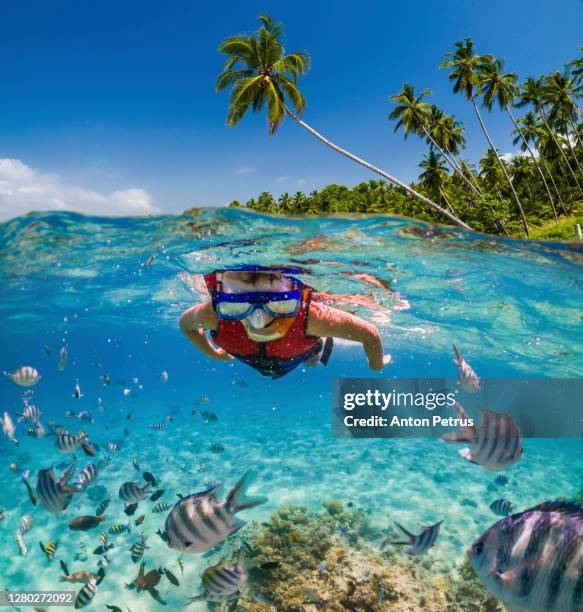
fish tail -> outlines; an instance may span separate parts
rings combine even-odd
[[[452,346],[454,353],[454,363],[459,366],[461,364],[462,358],[461,354],[455,344],[452,345]]]
[[[255,478],[255,474],[250,470],[248,470],[230,491],[227,497],[226,504],[228,509],[233,513],[258,506],[268,501],[265,496],[245,497],[245,493]]]
[[[192,597],[188,599],[187,603],[184,605],[186,606],[199,601],[204,601],[206,598],[206,594],[203,593]]]
[[[396,525],[405,535],[407,539],[404,540],[392,541],[391,544],[396,545],[412,545],[414,541],[415,536],[401,525],[397,522]]]
[[[472,439],[473,431],[473,427],[462,427],[452,432],[448,432],[441,437],[441,440],[447,442],[470,442]],[[463,407],[456,401],[453,407],[457,417],[461,419],[467,419],[469,418]]]

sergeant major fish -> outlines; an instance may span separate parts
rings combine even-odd
[[[41,542],[39,542],[40,548],[45,554],[48,560],[51,561],[54,559],[55,554],[58,547],[58,542],[50,542],[45,545]]]
[[[231,490],[225,501],[219,501],[217,497],[219,493],[220,485],[199,493],[185,497],[178,501],[166,518],[164,538],[170,548],[181,551],[192,553],[206,551],[220,543],[244,526],[244,522],[237,520],[234,516],[237,512],[257,506],[267,501],[267,497],[258,497],[244,498],[245,493],[253,479],[253,474],[248,470]]]
[[[8,439],[12,442],[18,445],[19,444],[14,435],[16,429],[11,417],[7,411],[5,411],[2,418],[0,418],[0,423],[2,427],[3,432]]]
[[[131,550],[130,548],[132,562],[136,563],[139,562],[142,558],[144,554],[144,551],[148,548],[145,543],[147,538],[143,534],[140,539],[132,545]]]
[[[411,555],[418,556],[423,555],[427,550],[433,546],[437,538],[442,521],[441,521],[433,525],[424,527],[423,527],[419,535],[415,535],[405,529],[405,528],[398,524],[397,525],[401,531],[405,534],[406,539],[401,541],[393,541],[392,545],[406,545],[410,547],[406,552]]]
[[[87,584],[79,591],[75,600],[74,606],[76,609],[84,607],[88,605],[93,599],[96,593],[97,587],[97,579],[91,578]]]
[[[507,517],[497,522],[472,544],[468,551],[469,560],[478,577],[490,592],[511,610],[527,610],[531,612],[580,612],[583,608],[583,508],[570,502],[551,501],[536,506],[524,512]]]
[[[5,377],[20,386],[29,387],[36,385],[41,378],[41,376],[36,369],[30,366],[22,366],[13,373],[9,373],[5,371],[3,373]]]
[[[241,589],[247,581],[247,574],[245,569],[239,561],[233,566],[221,563],[206,569],[202,576],[202,585],[205,593],[189,598],[188,604],[204,600],[212,602],[216,602],[227,601],[238,596]]]
[[[507,516],[513,513],[512,505],[510,501],[503,499],[498,499],[491,503],[489,507],[491,511],[495,514],[499,516]]]
[[[39,420],[41,415],[41,411],[35,405],[29,404],[25,404],[25,406],[22,413],[16,413],[18,416],[18,423],[26,420],[35,422]]]
[[[65,432],[56,435],[55,444],[56,448],[60,451],[69,453],[73,453],[79,449],[82,446],[87,435],[87,434],[81,430],[77,436]]]
[[[36,489],[37,497],[41,505],[53,514],[58,515],[66,509],[70,502],[74,490],[68,486],[68,482],[72,475],[74,470],[73,466],[69,466],[63,473],[58,481],[55,481],[52,468],[39,471],[37,479]]]
[[[480,426],[463,427],[453,432],[445,434],[441,439],[447,442],[471,442],[471,448],[464,448],[459,451],[460,456],[488,470],[497,472],[504,470],[515,464],[521,458],[523,451],[521,432],[517,423],[513,417],[505,413],[482,409]],[[462,406],[457,401],[453,407],[459,418],[470,421]]]
[[[454,357],[454,362],[458,368],[458,379],[460,384],[465,391],[471,393],[477,392],[480,388],[480,382],[478,377],[472,368],[464,359],[455,345],[453,345]]]
[[[119,498],[127,504],[136,503],[145,499],[149,494],[148,488],[150,487],[150,483],[148,483],[142,487],[139,482],[124,482],[119,489]]]

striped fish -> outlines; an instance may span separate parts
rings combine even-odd
[[[145,544],[146,540],[146,536],[142,535],[140,539],[132,545],[131,549],[131,558],[134,563],[139,562],[142,558],[146,549],[149,548]]]
[[[503,499],[497,499],[489,506],[490,510],[495,514],[499,516],[507,516],[513,513],[512,505],[510,501]]]
[[[111,501],[111,499],[110,498],[106,498],[101,502],[100,503],[97,508],[95,513],[98,515],[104,514],[105,511],[109,505]]]
[[[68,350],[66,345],[63,345],[59,351],[58,366],[59,371],[63,371],[65,368],[67,364],[68,356]]]
[[[13,373],[9,373],[5,371],[3,373],[5,377],[20,386],[27,387],[33,386],[39,382],[41,376],[36,369],[30,366],[22,366]]]
[[[153,513],[159,513],[164,512],[170,509],[171,506],[165,502],[161,502],[157,504],[156,504],[152,510]]]
[[[22,556],[26,556],[27,552],[27,548],[25,544],[23,536],[19,528],[16,532],[16,536],[17,544],[18,544],[21,555]]]
[[[115,442],[110,442],[105,445],[106,450],[111,453],[116,452],[118,452],[120,450],[119,445]]]
[[[94,482],[97,477],[98,473],[97,467],[93,464],[89,464],[85,466],[79,475],[76,485],[76,488],[81,491],[88,487],[88,486]],[[97,514],[101,514],[99,511]]]
[[[505,413],[482,409],[480,426],[467,426],[446,434],[441,439],[447,442],[471,442],[471,448],[465,448],[458,451],[461,457],[490,471],[502,471],[517,463],[523,454],[522,437],[518,424],[513,417]],[[467,422],[471,421],[463,408],[457,401],[453,408],[459,418]]]
[[[419,535],[414,535],[399,524],[396,525],[405,534],[406,538],[405,540],[395,541],[392,542],[393,545],[406,545],[410,547],[406,552],[411,555],[419,556],[424,554],[427,550],[433,546],[437,538],[442,521],[441,521],[433,525],[424,527],[423,526]]]
[[[65,470],[58,481],[55,480],[52,468],[41,470],[38,473],[36,488],[37,497],[43,507],[53,514],[57,515],[64,511],[69,504],[74,490],[68,486],[68,482],[72,475],[74,470],[74,466],[69,466]]]
[[[550,501],[536,506],[524,512],[501,519],[476,540],[468,551],[469,560],[479,578],[489,591],[510,609],[534,612],[580,612],[583,608],[583,507],[567,502]]]
[[[471,393],[477,392],[480,388],[480,382],[478,377],[472,368],[464,359],[455,345],[453,345],[454,357],[454,362],[458,368],[458,379],[460,384],[465,391]]]
[[[16,440],[14,436],[16,428],[9,413],[5,411],[2,418],[0,418],[0,424],[2,427],[3,432],[9,440],[13,442],[18,445],[18,441]]]
[[[45,554],[48,560],[51,561],[53,560],[57,550],[58,546],[58,542],[50,542],[45,545],[41,542],[39,542],[40,548]]]
[[[127,504],[136,503],[145,499],[149,494],[148,489],[151,483],[147,483],[143,488],[138,482],[124,482],[119,489],[119,498]]]
[[[91,578],[88,583],[83,586],[78,593],[74,605],[75,609],[83,608],[89,604],[93,599],[96,593],[97,587],[97,578]]]
[[[221,563],[206,569],[202,576],[202,585],[205,593],[196,596],[189,599],[188,603],[204,600],[212,602],[217,602],[226,601],[237,597],[241,589],[247,580],[247,574],[242,564],[238,561],[235,566],[231,566]]]
[[[39,438],[44,437],[45,433],[46,433],[44,428],[40,422],[36,420],[33,427],[27,428],[26,432],[28,436],[35,438]]]
[[[48,425],[51,434],[57,436],[61,434],[65,434],[68,433],[67,429],[63,426],[56,424],[52,422],[49,422]]]
[[[120,534],[126,531],[130,531],[130,525],[114,524],[109,529],[109,534],[116,535]]]
[[[150,426],[150,428],[154,430],[161,431],[165,429],[166,424],[164,422],[160,422]]]
[[[83,442],[87,435],[85,432],[81,431],[77,436],[67,433],[68,432],[57,434],[55,442],[55,445],[58,450],[64,452],[72,453],[78,450],[82,446]]]
[[[180,499],[168,515],[165,522],[165,532],[163,536],[169,547],[177,550],[192,553],[206,551],[220,543],[244,526],[244,522],[237,520],[234,516],[237,512],[257,506],[267,501],[266,497],[245,498],[245,493],[252,481],[254,475],[250,472],[246,472],[229,493],[225,501],[219,501],[217,497],[219,493],[220,486]]]
[[[76,415],[78,420],[85,422],[87,422],[92,424],[96,423],[94,418],[88,411],[84,410],[85,411],[81,411]]]
[[[18,423],[26,420],[34,422],[39,420],[41,413],[39,409],[35,406],[31,404],[25,404],[25,407],[22,413],[15,413],[19,416]]]
[[[20,532],[25,533],[26,533],[32,529],[34,523],[33,518],[30,514],[25,514],[21,519],[19,527]]]

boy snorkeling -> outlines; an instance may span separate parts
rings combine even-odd
[[[390,355],[384,355],[379,331],[375,326],[354,315],[325,305],[313,299],[318,293],[290,274],[301,272],[295,268],[274,268],[259,266],[249,266],[235,270],[218,271],[204,276],[212,301],[196,305],[186,310],[180,317],[180,326],[183,332],[199,350],[209,358],[219,361],[228,361],[235,358],[258,370],[262,375],[278,378],[288,373],[302,363],[311,366],[320,363],[327,364],[335,337],[362,343],[371,370],[382,370],[390,361]],[[205,333],[209,330],[212,343]]]

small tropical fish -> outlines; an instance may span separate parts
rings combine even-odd
[[[103,514],[109,505],[111,501],[111,499],[110,498],[106,498],[99,504],[96,510],[96,515],[100,515]]]
[[[62,473],[60,480],[56,482],[51,468],[39,471],[37,479],[36,492],[40,504],[52,513],[58,515],[66,509],[71,499],[74,490],[68,486],[68,482],[72,475],[74,470],[74,466],[70,466]]]
[[[460,384],[465,391],[471,393],[477,392],[480,388],[480,382],[478,377],[472,368],[463,358],[461,354],[455,345],[453,345],[454,357],[454,362],[458,368],[458,379]]]
[[[458,451],[461,457],[490,471],[502,471],[512,466],[521,458],[523,451],[521,432],[517,423],[513,417],[505,413],[482,409],[480,427],[473,426],[463,427],[453,432],[445,434],[441,439],[447,442],[471,442],[471,448],[465,448]],[[457,401],[453,407],[459,418],[468,422],[468,416],[462,406]]]
[[[78,583],[82,583],[86,584],[92,579],[97,580],[97,575],[88,571],[77,571],[72,574],[68,575],[69,574],[60,576],[60,582]]]
[[[100,378],[104,386],[108,386],[111,385],[111,380],[110,376],[106,373],[100,377]]]
[[[159,513],[164,512],[170,509],[171,506],[165,502],[161,502],[154,506],[152,510],[153,513]]]
[[[499,516],[507,516],[513,513],[512,505],[510,501],[503,499],[497,499],[489,506],[490,510],[495,514]]]
[[[3,432],[8,439],[12,442],[18,445],[18,441],[14,438],[15,431],[16,429],[11,417],[7,411],[5,411],[2,418],[0,418],[0,424],[2,427]]]
[[[582,567],[583,555],[583,507],[569,502],[549,501],[536,506],[526,511],[499,520],[474,542],[468,551],[469,560],[477,575],[487,589],[509,609],[533,612],[546,612],[552,610],[564,612],[578,612],[583,609]]]
[[[179,586],[179,582],[175,575],[166,568],[163,571],[169,581],[175,586]]]
[[[131,389],[127,388],[124,388],[123,391],[123,395],[126,397],[130,395],[131,393]]]
[[[50,349],[48,345],[43,345],[42,348],[43,352],[48,356],[50,356]]]
[[[137,526],[141,525],[145,519],[145,515],[141,515],[134,521],[134,525]]]
[[[84,467],[78,477],[76,485],[77,489],[81,491],[88,487],[88,486],[94,482],[97,477],[98,473],[97,467],[93,464],[89,464]]]
[[[236,597],[247,580],[247,574],[242,564],[238,561],[235,566],[231,566],[221,563],[206,569],[202,576],[202,584],[204,591],[202,594],[193,597],[188,600],[188,604],[199,601],[205,600],[213,602],[227,601]]]
[[[19,527],[20,532],[24,534],[31,530],[34,524],[33,517],[29,514],[25,514],[21,519]]]
[[[117,452],[120,450],[120,449],[119,445],[115,442],[110,442],[105,445],[106,450],[110,453]]]
[[[69,418],[75,418],[76,416],[76,412],[70,409],[69,409],[65,411],[64,416],[65,416]]]
[[[44,437],[45,433],[46,433],[41,423],[37,421],[33,426],[26,429],[26,434],[31,437],[38,439]]]
[[[249,386],[247,382],[241,379],[234,379],[232,382],[232,384],[237,386],[241,388],[248,388]]]
[[[219,443],[215,443],[209,447],[209,451],[214,453],[216,454],[224,452],[226,450],[224,446],[223,445]]]
[[[85,432],[81,431],[77,436],[67,433],[57,434],[55,441],[55,445],[58,450],[62,452],[73,453],[79,449],[82,445],[87,435]]]
[[[102,515],[93,516],[91,515],[85,515],[76,518],[69,523],[69,528],[74,531],[87,531],[96,527],[106,518]]]
[[[123,612],[122,609],[117,606],[113,605],[107,605],[106,603],[105,607],[112,612]]]
[[[124,482],[119,489],[119,498],[127,504],[136,503],[145,499],[149,494],[148,488],[150,487],[150,483],[148,483],[143,487],[137,482]]]
[[[20,552],[22,556],[26,556],[27,552],[27,547],[26,547],[22,533],[19,529],[16,532],[16,540],[19,547]]]
[[[36,369],[30,366],[22,366],[13,373],[9,373],[5,371],[3,373],[6,378],[11,380],[19,386],[28,387],[36,385],[41,378],[41,376]]]
[[[81,392],[80,386],[78,382],[79,381],[77,381],[73,394],[74,399],[80,400],[83,396]]]
[[[150,497],[150,501],[155,501],[161,497],[164,494],[165,490],[159,489],[160,490],[156,490]]]
[[[9,468],[13,473],[18,474],[20,471],[20,467],[16,462],[15,464],[14,462],[9,465]]]
[[[137,577],[128,585],[129,588],[135,588],[138,592],[142,590],[149,590],[156,586],[160,580],[161,570],[152,570],[146,574],[144,573],[145,563],[142,561]]]
[[[39,408],[34,405],[30,404],[25,404],[25,406],[22,413],[16,413],[18,416],[18,422],[26,421],[30,421],[35,422],[39,420],[42,413]]]
[[[150,426],[151,429],[155,430],[160,431],[164,430],[166,425],[164,422],[161,422]]]
[[[116,535],[123,533],[127,531],[128,531],[129,533],[130,529],[129,525],[125,525],[119,524],[116,523],[109,528],[109,534]]]
[[[81,421],[86,422],[93,424],[95,423],[95,420],[93,416],[86,410],[82,411],[81,411],[77,414],[77,418]]]
[[[6,516],[6,511],[2,508],[0,508],[0,521],[4,520],[5,519],[7,515]]]
[[[78,593],[75,602],[74,607],[77,609],[82,608],[88,605],[93,599],[96,593],[97,587],[97,581],[95,578],[91,578],[88,583],[84,585]]]
[[[28,495],[30,500],[32,504],[36,506],[37,502],[37,499],[35,494],[32,488],[27,479],[23,474],[21,478],[27,489]]]
[[[160,377],[163,383],[167,382],[168,378],[168,374],[167,371],[162,371]]]
[[[132,545],[131,549],[130,549],[132,561],[135,563],[139,562],[142,558],[144,554],[145,549],[148,548],[145,544],[146,540],[146,536],[142,535],[140,539]]]
[[[200,405],[206,405],[210,403],[210,400],[208,396],[202,396],[197,399],[197,403]]]
[[[40,548],[45,554],[48,560],[51,561],[54,559],[55,554],[58,547],[58,542],[50,542],[45,545],[41,542],[39,542]]]
[[[509,480],[506,476],[502,475],[498,475],[494,480],[494,484],[501,486],[506,486],[504,485],[508,484]]]
[[[406,552],[411,555],[419,556],[424,554],[427,550],[433,546],[437,538],[442,521],[441,521],[433,525],[425,527],[423,527],[419,535],[415,535],[405,529],[405,528],[398,524],[397,525],[405,535],[406,539],[402,541],[393,541],[392,545],[406,545],[410,547]]]
[[[157,485],[157,481],[153,475],[149,472],[145,471],[147,472],[143,472],[143,479],[155,488]]]
[[[229,493],[226,500],[219,502],[217,498],[219,487],[188,496],[178,501],[167,517],[165,523],[165,534],[168,546],[176,550],[192,553],[197,552],[204,552],[215,546],[240,529],[246,524],[233,516],[240,511],[254,507],[266,502],[267,498],[263,497],[245,498],[245,493],[253,479],[253,474],[247,471]]]
[[[60,350],[59,352],[58,363],[58,367],[59,371],[63,371],[65,368],[67,364],[68,358],[68,350],[66,345],[63,345]]]
[[[218,420],[218,418],[216,414],[212,412],[205,411],[201,413],[201,415],[203,419],[206,423],[219,421]]]
[[[136,510],[138,505],[137,503],[127,505],[124,509],[124,513],[128,516],[133,516]]]
[[[69,574],[69,570],[67,566],[63,560],[60,560],[59,562],[61,570],[65,573],[64,574],[68,576]]]
[[[92,457],[96,456],[96,451],[94,445],[89,442],[85,441],[81,444],[81,447],[85,454]]]
[[[178,564],[181,572],[181,576],[183,575],[184,571],[184,563],[182,557],[180,557],[177,561]]]

